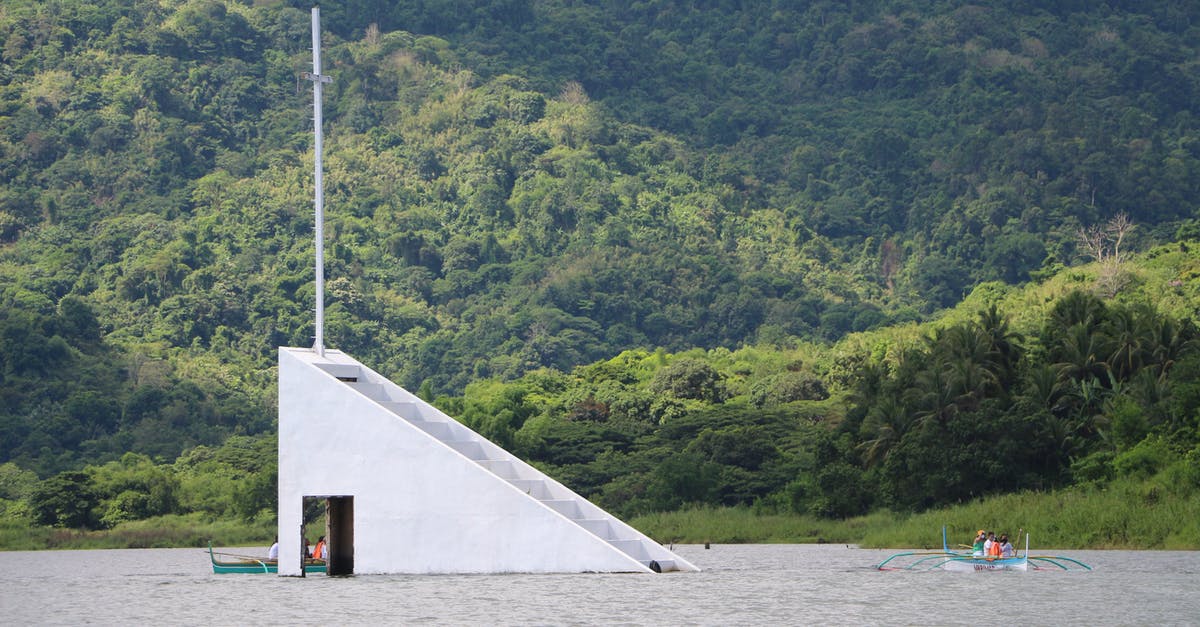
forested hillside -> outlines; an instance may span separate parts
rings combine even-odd
[[[1038,340],[973,374],[972,396],[881,405],[909,386],[929,388],[970,349],[940,335],[879,372],[870,346],[819,369],[799,354],[741,373],[742,389],[672,392],[670,376],[623,406],[580,387],[581,398],[530,407],[503,386],[580,376],[608,386],[645,385],[692,352],[824,350],[848,334],[929,319],[986,281],[1014,284],[1046,279],[1104,253],[1079,234],[1128,216],[1121,253],[1196,238],[1200,185],[1200,8],[1184,3],[980,2],[733,3],[504,1],[398,3],[357,0],[325,8],[327,222],[327,341],[429,398],[437,396],[491,436],[579,479],[583,490],[627,511],[797,495],[796,508],[839,514],[877,504],[915,508],[990,491],[1071,482],[1074,461],[1119,448],[1107,426],[1092,424],[1144,369],[1165,382],[1178,357],[1159,355],[1117,368],[1095,346],[1087,373],[1058,373],[1065,334],[1119,334],[1112,324],[1178,329],[1179,341],[1160,341],[1183,357],[1197,309],[1151,310],[1144,292],[1120,304],[1127,274],[1101,272],[1076,303],[1087,315],[1038,322]],[[0,0],[0,459],[44,476],[117,460],[130,450],[167,463],[196,445],[218,446],[234,433],[261,442],[273,432],[275,347],[312,343],[311,93],[299,74],[311,68],[308,5],[288,1]],[[1034,367],[1050,368],[1090,399],[1059,407],[1062,432],[1031,460],[996,459],[982,476],[920,486],[903,484],[922,445],[899,418],[961,430],[1017,417]],[[735,471],[712,467],[722,491],[664,483],[658,497],[621,491],[646,478],[736,449],[740,438],[754,442]],[[834,487],[868,479],[889,482],[886,493],[816,497],[822,471]],[[1187,431],[1190,401],[1130,432]],[[623,353],[645,363],[640,375],[603,373]],[[1007,311],[953,333],[995,336]],[[635,425],[600,437],[588,431],[611,415]],[[491,406],[481,386],[501,386],[512,407]],[[613,440],[643,456],[631,467]],[[1006,471],[1017,462],[1037,466],[1018,477]],[[756,449],[765,436],[787,454]],[[609,459],[609,471],[572,470]]]

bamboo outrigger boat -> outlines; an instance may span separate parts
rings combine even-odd
[[[266,573],[278,573],[278,568],[277,560],[264,559],[246,556],[227,554],[220,554],[236,559],[217,559],[210,542],[208,548],[214,574],[241,573],[245,574]],[[327,567],[325,560],[306,558],[304,568],[305,574],[326,573]]]
[[[1029,550],[1029,535],[1025,534],[1025,552],[1011,557],[981,557],[968,552],[958,552],[950,550],[947,544],[945,528],[943,526],[943,551],[914,551],[898,553],[890,556],[875,567],[879,570],[932,570],[937,569],[958,572],[993,571],[1064,570],[1073,570],[1077,567],[1084,570],[1093,570],[1090,566],[1078,560],[1064,556],[1046,555],[1030,555]]]

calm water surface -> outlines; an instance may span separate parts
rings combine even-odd
[[[1200,625],[1200,552],[1082,551],[1063,552],[1093,565],[1093,572],[880,572],[871,568],[893,551],[859,549],[842,545],[719,545],[675,547],[678,553],[704,570],[700,573],[622,575],[385,576],[282,578],[271,575],[213,575],[206,552],[198,549],[22,552],[0,552],[0,623],[8,625],[47,624],[204,624],[208,625],[287,624],[678,625],[854,624],[901,625]]]

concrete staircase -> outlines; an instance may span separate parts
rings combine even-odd
[[[419,398],[359,363],[314,363],[320,369],[428,436],[431,446],[443,446],[453,450],[467,463],[475,464],[501,480],[515,493],[514,498],[531,499],[611,546],[653,572],[698,571],[695,566],[579,495]]]

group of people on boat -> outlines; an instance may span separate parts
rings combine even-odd
[[[324,534],[318,537],[317,545],[310,550],[307,537],[304,542],[304,556],[311,559],[328,560],[328,547]],[[279,551],[278,538],[276,538],[274,542],[268,550],[268,561],[273,561],[277,560]]]
[[[989,531],[979,530],[976,535],[972,549],[973,551],[973,557],[996,558],[1009,558],[1015,556],[1015,551],[1006,534],[1001,534],[998,538],[994,532]]]

